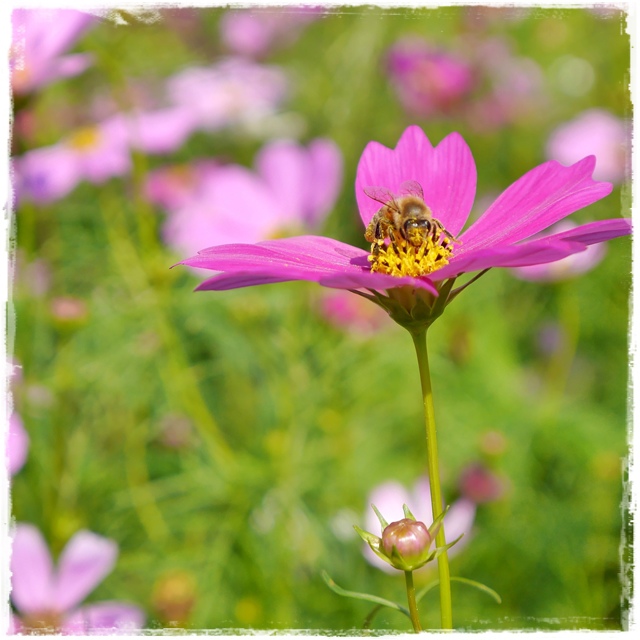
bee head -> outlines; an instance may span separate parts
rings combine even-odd
[[[432,226],[432,221],[428,219],[424,218],[410,218],[405,221],[403,226],[405,234],[409,236],[412,232],[421,231],[429,231]]]

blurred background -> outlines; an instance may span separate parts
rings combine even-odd
[[[17,10],[12,14],[12,181],[14,195],[9,297],[16,317],[8,355],[13,364],[10,447],[12,517],[39,530],[54,560],[77,531],[88,530],[117,544],[118,560],[85,602],[120,601],[137,607],[147,628],[361,629],[373,605],[333,594],[320,577],[324,569],[341,587],[404,602],[404,580],[371,564],[352,525],[364,526],[372,492],[392,485],[412,493],[427,469],[419,381],[411,339],[380,310],[355,296],[301,282],[214,293],[192,291],[207,273],[171,266],[206,246],[304,233],[327,235],[366,248],[353,190],[357,160],[370,139],[393,147],[406,125],[419,124],[434,143],[456,130],[469,142],[479,171],[475,218],[502,190],[535,165],[552,158],[568,164],[595,153],[597,178],[615,183],[613,194],[571,217],[576,222],[630,215],[630,46],[624,14],[615,9],[570,9],[465,7],[411,10],[352,7],[341,9],[170,9],[133,14],[118,9],[98,17],[71,11]],[[630,240],[625,237],[589,254],[589,260],[531,272],[491,271],[456,300],[429,333],[444,499],[466,504],[465,545],[452,558],[452,574],[483,582],[502,595],[502,605],[465,585],[453,584],[454,620],[457,629],[622,629],[626,611],[622,557],[631,562],[629,514],[621,506],[626,478]],[[410,630],[408,619],[385,609],[367,623],[375,630]],[[420,602],[424,627],[439,625],[437,588]],[[416,574],[418,588],[437,577],[430,567]],[[16,616],[33,613],[14,601]]]

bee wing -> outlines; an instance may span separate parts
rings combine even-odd
[[[394,195],[391,191],[383,187],[365,187],[364,191],[367,196],[383,205],[390,206],[398,211],[399,208]]]
[[[423,190],[421,185],[416,181],[411,180],[401,183],[399,190],[398,195],[411,195],[416,196],[423,200],[424,200]]]

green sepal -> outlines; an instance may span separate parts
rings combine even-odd
[[[388,523],[374,504],[371,505],[380,523],[382,532],[388,525]]]
[[[448,504],[437,518],[436,518],[428,529],[429,533],[434,540],[437,533],[450,507]]]
[[[377,536],[366,531],[365,531],[356,525],[352,525],[361,538],[371,546],[373,542],[379,547],[381,543],[381,539]]]
[[[388,563],[391,564],[389,559],[381,548],[382,543],[381,538],[363,530],[355,524],[354,528],[363,540],[368,544],[371,549],[379,558]]]
[[[454,545],[464,536],[464,533],[459,536],[453,541],[441,547],[436,547],[435,552],[434,558],[436,558]]]
[[[409,505],[403,504],[403,511],[406,519],[407,518],[416,521],[416,519],[412,512],[410,510],[408,506]]]
[[[436,557],[436,550],[430,552],[424,560],[418,563],[408,564],[398,553],[395,544],[392,549],[391,558],[380,556],[396,569],[404,571],[413,571],[421,568]]]

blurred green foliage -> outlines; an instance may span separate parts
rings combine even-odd
[[[20,269],[10,295],[16,318],[14,355],[24,369],[13,396],[32,440],[27,464],[12,482],[12,515],[41,528],[56,554],[75,531],[83,527],[117,540],[121,551],[117,567],[90,598],[129,600],[146,608],[150,627],[165,625],[156,595],[164,578],[179,569],[193,589],[193,608],[185,624],[193,628],[295,628],[341,630],[359,628],[371,606],[338,597],[321,580],[323,568],[345,588],[403,601],[403,576],[389,576],[367,564],[351,523],[361,523],[369,491],[392,477],[410,485],[426,468],[417,367],[409,335],[392,324],[365,338],[331,325],[318,310],[322,291],[308,283],[294,283],[219,293],[192,293],[198,278],[184,268],[168,269],[178,259],[158,240],[161,215],[139,199],[145,171],[170,161],[219,156],[250,166],[261,142],[227,132],[195,135],[174,157],[138,158],[134,175],[99,187],[83,184],[64,200],[45,207],[24,203],[16,212],[16,245],[23,262],[43,261],[51,271],[50,288],[40,296]],[[458,629],[622,628],[620,565],[622,475],[627,448],[629,240],[612,241],[602,266],[576,281],[554,285],[524,283],[505,272],[491,271],[454,302],[429,333],[443,481],[448,502],[455,498],[457,475],[467,462],[483,459],[509,482],[504,498],[479,508],[474,537],[465,551],[452,561],[452,573],[486,583],[503,595],[502,606],[462,585],[453,584],[454,620]],[[451,120],[419,121],[404,114],[383,72],[384,51],[400,36],[412,33],[449,47],[469,30],[469,8],[400,10],[354,7],[332,11],[306,28],[298,41],[268,57],[292,74],[295,89],[284,109],[302,116],[304,139],[322,135],[336,140],[346,158],[344,188],[324,233],[364,247],[352,186],[359,154],[372,138],[392,147],[406,125],[417,122],[435,142],[456,129],[468,140],[479,169],[478,197],[497,193],[544,159],[544,141],[557,124],[594,105],[628,116],[629,41],[621,15],[603,18],[583,9],[531,9],[518,21],[498,17],[482,26],[483,34],[506,36],[517,54],[539,62],[553,100],[538,119],[483,134]],[[93,95],[110,94],[124,107],[135,82],[155,84],[187,65],[212,63],[223,53],[217,32],[221,10],[171,10],[161,22],[144,23],[129,14],[127,26],[104,22],[84,37],[78,50],[94,52],[97,62],[84,75],[48,86],[33,101],[38,146],[53,143],[86,120],[86,103]],[[553,79],[553,62],[567,54],[586,60],[595,70],[595,85],[582,96],[567,95]],[[541,326],[555,322],[573,337],[576,347],[558,358],[543,356],[536,345]],[[581,221],[629,214],[628,193],[619,190],[574,217]],[[54,318],[50,304],[59,296],[73,296],[86,304],[86,314],[72,322]],[[396,612],[382,612],[374,620],[373,629],[408,629],[408,622]],[[438,626],[437,590],[420,605],[426,628]],[[179,447],[166,445],[168,424],[181,433]],[[490,452],[486,440],[497,433],[504,439],[499,451]],[[419,586],[434,576],[417,576]],[[189,28],[175,28],[188,16]]]

